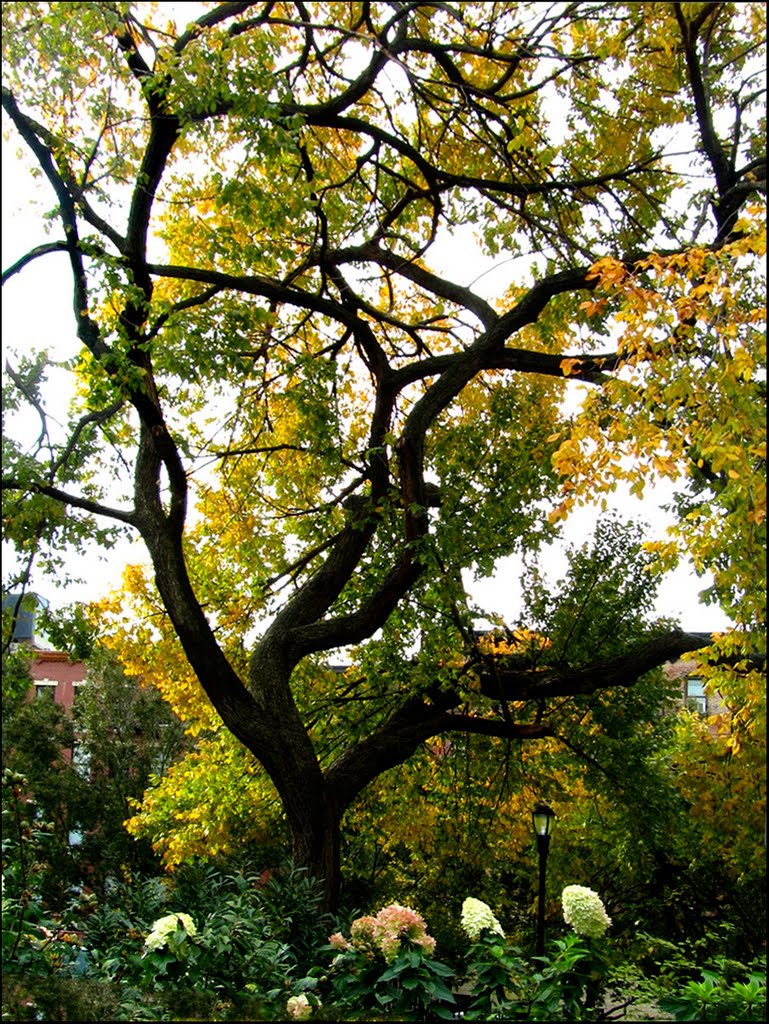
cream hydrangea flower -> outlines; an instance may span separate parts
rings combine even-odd
[[[463,903],[461,915],[462,926],[469,938],[474,942],[478,940],[482,931],[487,929],[504,937],[504,932],[495,916],[487,904],[475,898],[467,897]]]
[[[289,998],[286,1005],[287,1014],[291,1018],[300,1020],[309,1018],[312,1014],[313,1007],[306,995],[304,993]]]
[[[189,936],[194,936],[197,930],[192,918],[187,913],[178,913],[165,916],[155,921],[150,932],[145,941],[146,949],[157,950],[167,944],[169,938],[181,927]]]
[[[572,885],[564,888],[562,895],[562,903],[565,922],[571,926],[575,932],[589,938],[597,938],[602,936],[611,923],[611,919],[607,914],[600,898],[594,891],[586,887],[578,885]]]

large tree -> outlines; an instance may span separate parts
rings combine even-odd
[[[433,736],[459,731],[528,738],[549,735],[549,701],[623,685],[705,640],[668,629],[587,663],[522,661],[477,648],[462,571],[489,573],[498,558],[544,539],[574,502],[627,476],[637,491],[652,473],[689,476],[679,540],[715,578],[717,597],[747,631],[762,620],[754,574],[763,561],[760,224],[765,182],[762,115],[763,5],[719,3],[265,3],[200,4],[198,18],[181,29],[166,4],[17,3],[4,5],[4,109],[8,125],[54,193],[54,236],[13,263],[5,283],[42,258],[68,262],[79,350],[66,365],[76,379],[70,426],[59,438],[49,420],[43,358],[25,352],[9,370],[8,410],[29,401],[42,420],[37,444],[9,440],[5,449],[6,534],[23,554],[82,540],[106,521],[142,535],[164,610],[195,676],[224,724],[263,767],[279,794],[298,859],[326,881],[330,904],[338,886],[339,817],[367,784]],[[310,659],[371,641],[355,679],[339,677],[338,708],[354,722],[346,748],[320,753],[292,692]],[[594,389],[583,413],[569,419],[562,402],[569,386]],[[493,264],[511,271],[492,294],[480,275]]]

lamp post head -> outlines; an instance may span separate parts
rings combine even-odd
[[[551,834],[554,823],[555,813],[550,807],[544,804],[538,804],[532,812],[532,817],[534,832],[537,837],[547,837]]]

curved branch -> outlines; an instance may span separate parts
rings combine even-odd
[[[589,267],[569,269],[549,275],[532,286],[513,308],[499,318],[499,323],[495,329],[493,341],[498,344],[504,341],[524,326],[534,323],[553,297],[575,291],[593,291],[597,284],[597,279],[591,275]]]
[[[500,665],[493,675],[481,677],[481,692],[492,699],[497,699],[501,688],[505,699],[512,701],[583,695],[614,687],[631,687],[645,673],[669,661],[675,660],[686,654],[710,646],[714,639],[713,634],[684,632],[679,629],[647,640],[624,654],[604,662],[596,662],[579,669],[556,670],[552,669],[536,670],[506,669]]]
[[[180,301],[176,303],[169,309],[163,312],[155,321],[151,326],[146,335],[148,340],[157,336],[161,329],[170,318],[175,314],[200,305],[204,305],[219,293],[222,289],[218,286],[212,286],[199,294]]]
[[[501,738],[532,739],[557,735],[550,722],[517,723],[505,718],[483,718],[455,711],[465,701],[461,694],[436,687],[432,692],[406,701],[380,729],[342,754],[324,774],[333,799],[344,807],[369,783],[384,771],[406,761],[427,738],[449,732],[471,733]],[[482,675],[481,693],[495,703],[501,698],[512,701],[545,700],[552,697],[580,696],[616,686],[627,687],[635,684],[642,675],[685,654],[709,646],[713,641],[713,635],[675,630],[639,644],[621,656],[577,670],[553,671],[523,670],[506,670],[500,664],[493,674]]]
[[[76,495],[71,494],[59,488],[45,484],[24,482],[12,477],[5,477],[0,484],[1,490],[18,491],[30,491],[50,498],[66,506],[70,506],[92,514],[108,518],[132,527],[139,527],[135,512],[130,512],[104,505],[99,502]]]
[[[16,387],[37,413],[41,422],[41,428],[40,433],[35,443],[35,447],[39,451],[48,435],[47,418],[45,410],[41,402],[11,365],[9,360],[6,358],[6,371]]]
[[[237,2],[223,2],[219,4],[212,10],[205,13],[193,22],[193,26],[181,35],[174,44],[174,49],[177,54],[181,53],[189,43],[195,40],[203,29],[213,27],[246,11],[257,4],[252,0]]]
[[[369,262],[391,270],[435,295],[446,299],[466,308],[475,314],[487,331],[499,318],[493,307],[469,288],[457,284],[373,243],[366,243],[361,245],[333,251],[325,254],[327,261],[333,265],[352,263]]]
[[[350,108],[371,89],[380,71],[390,62],[401,47],[406,38],[409,10],[407,6],[398,5],[393,16],[374,40],[378,48],[368,65],[348,87],[337,96],[320,104],[292,106],[291,112],[319,124],[327,118],[337,116],[343,111]],[[397,25],[397,31],[394,39],[390,42],[386,36],[393,25]],[[298,24],[285,19],[270,19],[271,23],[280,23],[286,21],[290,24]],[[312,27],[309,21],[302,24]]]
[[[53,188],[59,202],[60,214],[65,232],[73,277],[73,306],[76,320],[78,337],[97,359],[110,352],[103,340],[97,323],[90,317],[87,281],[78,234],[75,201],[64,177],[59,171],[50,145],[41,136],[41,129],[33,120],[22,113],[11,91],[4,85],[2,91],[3,107],[9,115],[20,134],[35,156],[44,174]]]
[[[35,247],[9,267],[8,269],[2,272],[2,285],[9,279],[35,260],[46,255],[57,252],[69,252],[69,246],[67,242],[62,240],[54,242],[45,243]]]
[[[459,695],[442,695],[436,697],[436,704],[428,703],[418,697],[410,700],[380,729],[342,754],[327,770],[324,775],[331,801],[341,807],[347,806],[367,785],[385,771],[404,762],[429,738],[449,732],[471,733],[507,739],[534,739],[554,735],[552,727],[549,723],[524,724],[495,719],[485,719],[453,711],[461,702]]]
[[[92,423],[99,424],[105,422],[118,413],[124,405],[122,398],[104,409],[89,413],[80,418],[66,447],[62,454],[51,467],[51,478],[52,480],[58,471],[69,459],[84,428]]]
[[[309,621],[291,631],[290,644],[296,660],[310,653],[361,642],[369,637],[386,622],[393,610],[417,580],[422,570],[411,549],[407,548],[400,556],[373,596],[354,612],[324,621],[318,615],[315,621]]]

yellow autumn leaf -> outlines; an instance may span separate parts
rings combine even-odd
[[[583,360],[576,358],[563,358],[559,364],[560,368],[565,376],[569,376],[580,371],[580,369],[584,362]]]

